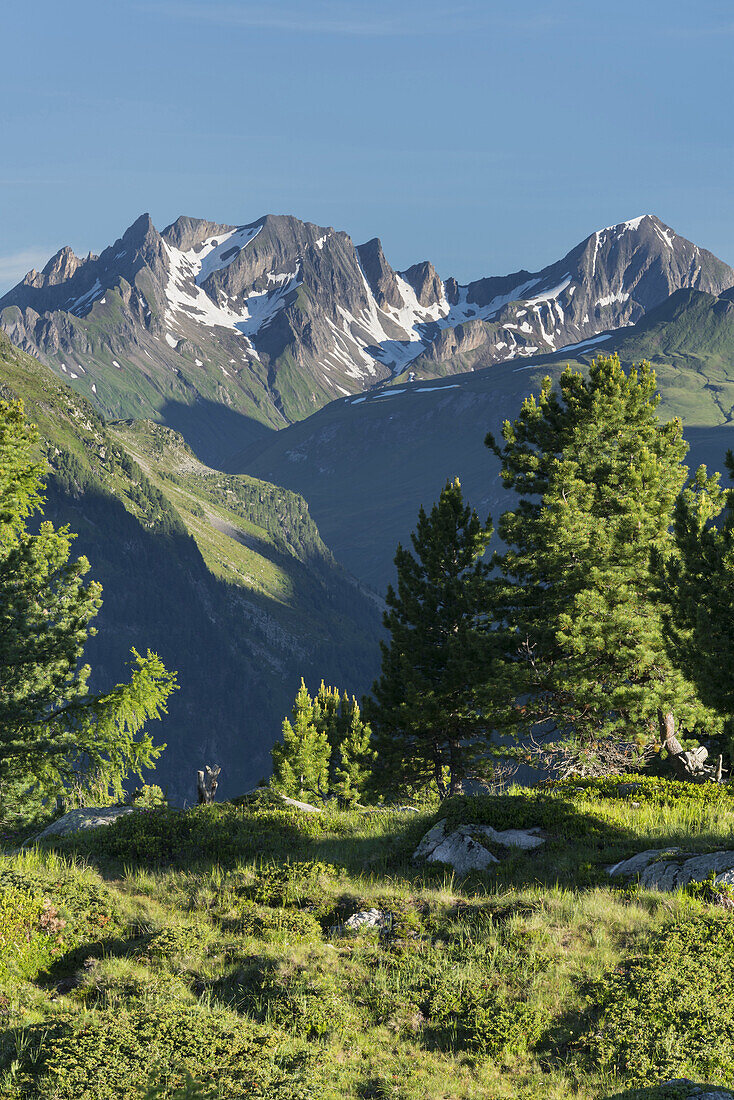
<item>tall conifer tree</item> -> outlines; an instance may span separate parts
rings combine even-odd
[[[699,723],[716,721],[666,647],[663,632],[663,614],[650,554],[665,562],[676,551],[671,531],[675,503],[688,473],[683,463],[687,449],[679,419],[662,424],[656,413],[659,402],[653,370],[645,363],[625,374],[617,357],[598,357],[586,377],[567,368],[555,390],[547,378],[538,397],[527,398],[516,421],[504,423],[502,447],[489,435],[486,443],[501,459],[504,484],[518,494],[518,505],[500,518],[499,531],[508,549],[494,560],[501,574],[499,618],[513,656],[504,666],[507,727],[522,735],[544,719],[554,722],[561,736],[588,742],[609,736],[628,742],[671,736],[676,719],[691,734]]]
[[[273,771],[272,786],[283,794],[297,799],[314,798],[324,798],[328,792],[329,768],[331,749],[325,732],[317,728],[314,719],[314,705],[303,679],[293,705],[292,720],[284,719],[282,727],[282,743],[276,743],[272,748]]]
[[[480,622],[486,593],[486,571],[481,561],[492,532],[481,524],[475,512],[464,502],[459,479],[447,484],[429,515],[420,509],[416,530],[411,537],[413,552],[399,545],[396,553],[397,591],[388,587],[384,622],[391,639],[382,645],[382,672],[364,706],[375,735],[379,764],[376,780],[382,788],[406,789],[434,784],[442,798],[462,790],[466,778],[483,775],[488,768],[487,743],[488,722],[478,700],[487,677],[488,635]]]
[[[731,752],[734,745],[734,548],[734,490],[721,488],[719,474],[709,476],[705,467],[700,467],[690,484],[678,499],[673,530],[678,554],[658,563],[666,608],[666,634],[671,654],[693,680],[702,699],[720,714],[725,723]],[[726,458],[730,474],[734,479],[734,457],[730,451]]]
[[[107,781],[118,791],[127,773],[151,766],[165,746],[155,746],[144,724],[165,712],[167,698],[176,687],[175,674],[169,673],[155,653],[142,657],[133,650],[131,680],[97,696],[88,692],[89,666],[80,664],[87,639],[94,631],[92,622],[102,604],[100,584],[84,581],[90,567],[86,558],[71,559],[72,533],[43,521],[35,534],[28,528],[28,520],[43,508],[43,468],[36,460],[38,431],[25,420],[22,403],[0,402],[0,784],[22,790],[24,785],[38,793],[61,795],[69,785],[82,790],[90,776]]]

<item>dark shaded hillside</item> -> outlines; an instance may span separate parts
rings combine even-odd
[[[223,791],[234,795],[270,772],[270,750],[302,675],[316,685],[322,675],[357,693],[368,686],[377,664],[378,608],[335,563],[309,516],[305,503],[294,494],[247,479],[228,479],[234,487],[224,490],[227,506],[209,502],[219,491],[215,485],[199,499],[194,481],[185,485],[186,507],[181,504],[182,491],[173,476],[151,480],[124,446],[124,431],[112,434],[87,404],[44,367],[12,348],[4,338],[0,344],[1,396],[23,396],[30,419],[38,421],[50,469],[45,516],[79,533],[73,549],[91,560],[92,573],[104,586],[104,604],[86,654],[94,670],[93,688],[123,680],[130,647],[157,650],[168,667],[178,670],[181,690],[172,697],[168,716],[155,733],[168,744],[155,776],[176,801],[192,797],[194,770],[205,762],[223,763]],[[248,546],[243,548],[237,536],[247,534]],[[192,534],[187,525],[193,519],[198,523]],[[247,569],[242,566],[241,554],[247,552]]]
[[[459,475],[467,497],[484,520],[489,511],[495,519],[510,503],[498,477],[499,463],[483,444],[487,432],[499,433],[503,420],[517,416],[524,396],[539,390],[543,376],[557,377],[567,363],[582,370],[597,353],[618,352],[626,365],[648,358],[655,367],[663,399],[660,409],[662,417],[681,416],[692,446],[689,463],[691,470],[704,461],[713,469],[723,470],[726,449],[734,444],[731,422],[734,403],[734,302],[729,291],[718,297],[695,290],[680,290],[637,325],[599,339],[592,345],[522,362],[515,360],[442,381],[405,383],[362,398],[346,398],[246,449],[229,466],[277,482],[303,494],[324,537],[345,566],[380,592],[393,577],[392,561],[397,541],[407,541],[419,507],[433,503],[447,479]]]

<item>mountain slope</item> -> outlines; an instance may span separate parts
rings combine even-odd
[[[15,344],[52,366],[109,418],[151,417],[183,432],[202,459],[215,464],[273,430],[306,417],[338,397],[367,392],[410,371],[422,379],[478,369],[578,343],[635,322],[683,286],[717,294],[734,283],[734,270],[649,215],[594,233],[561,259],[540,271],[485,278],[461,287],[453,277],[443,281],[427,260],[399,273],[390,266],[377,238],[356,247],[347,234],[285,216],[269,216],[239,227],[182,217],[159,233],[145,214],[100,255],[80,259],[67,247],[0,299],[0,323]]]
[[[379,608],[338,566],[322,541],[301,497],[249,477],[226,476],[203,467],[174,432],[149,422],[106,426],[86,401],[45,367],[18,351],[0,334],[0,395],[23,398],[30,418],[39,424],[49,471],[46,516],[78,533],[73,551],[89,556],[92,576],[102,581],[104,604],[97,621],[100,633],[87,645],[95,689],[122,680],[130,647],[156,649],[168,667],[178,669],[181,688],[171,699],[169,715],[156,730],[156,738],[169,743],[155,774],[174,799],[192,798],[194,771],[205,762],[222,763],[225,790],[234,795],[269,772],[269,752],[303,674],[312,686],[323,676],[357,693],[368,687],[378,659]]]
[[[692,469],[702,462],[721,471],[727,447],[734,446],[734,291],[717,296],[694,290],[681,290],[648,314],[636,326],[605,335],[568,353],[494,365],[491,370],[456,376],[449,380],[394,385],[371,395],[335,402],[305,421],[273,435],[266,443],[241,454],[230,466],[278,482],[303,494],[326,540],[345,566],[380,592],[393,577],[392,561],[398,541],[406,543],[421,505],[430,506],[449,477],[460,476],[466,495],[484,519],[489,511],[495,519],[509,504],[498,475],[498,461],[482,443],[488,430],[498,434],[504,419],[517,416],[524,396],[539,389],[543,376],[556,377],[568,362],[582,370],[598,351],[617,352],[627,365],[647,357],[655,366],[663,398],[661,416],[681,415],[691,447],[688,463]]]

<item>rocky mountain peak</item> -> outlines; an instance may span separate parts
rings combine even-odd
[[[398,309],[403,303],[395,273],[385,257],[380,239],[376,237],[357,247],[357,252],[364,275],[378,303],[382,308],[386,304]]]
[[[443,284],[436,271],[430,261],[424,261],[413,265],[401,274],[413,288],[420,304],[424,306],[436,305],[443,297]]]
[[[43,283],[33,283],[30,285],[54,285],[71,277],[85,261],[75,255],[71,247],[67,245],[62,248],[51,258],[43,269],[41,275],[45,277]]]
[[[109,417],[156,415],[162,403],[188,405],[199,397],[272,425],[303,418],[334,399],[364,392],[408,371],[424,378],[468,371],[608,339],[609,332],[634,324],[682,287],[718,294],[734,284],[734,271],[708,252],[683,239],[654,215],[644,215],[592,233],[563,257],[539,271],[488,277],[465,285],[450,277],[444,283],[428,259],[396,273],[377,236],[356,247],[347,233],[284,215],[270,214],[238,227],[181,215],[160,233],[144,213],[98,258],[79,259],[69,247],[56,254],[41,273],[34,272],[0,300],[0,321],[15,343],[64,372],[75,362],[73,379]]]
[[[175,221],[164,229],[161,234],[166,243],[184,252],[195,248],[215,235],[232,232],[236,227],[228,225],[180,215]]]

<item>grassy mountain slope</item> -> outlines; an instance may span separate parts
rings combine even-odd
[[[0,1037],[0,1093],[7,1100],[140,1100],[151,1084],[160,1100],[179,1100],[186,1071],[199,1081],[201,1099],[360,1100],[682,1100],[694,1090],[661,1089],[658,1082],[683,1077],[724,1087],[734,1084],[734,925],[711,889],[694,884],[673,895],[610,882],[606,866],[649,848],[702,852],[731,847],[732,790],[644,780],[631,796],[617,780],[572,782],[545,789],[450,801],[419,813],[300,812],[270,802],[265,792],[247,805],[216,805],[181,813],[152,810],[55,843],[64,853],[78,852],[88,862],[70,865],[52,851],[0,857],[0,937],[14,948],[0,958],[0,1018],[13,1022]],[[493,871],[460,877],[441,864],[416,864],[411,857],[419,838],[440,819],[540,830],[545,843],[531,852],[493,846],[500,860]],[[349,916],[370,907],[392,914],[384,929],[339,930]]]
[[[222,763],[225,788],[235,794],[269,772],[269,751],[303,674],[312,685],[323,676],[357,693],[367,687],[376,668],[379,609],[335,562],[311,520],[305,502],[294,493],[249,478],[217,475],[196,461],[176,433],[150,424],[106,426],[86,401],[42,366],[0,338],[0,375],[3,397],[23,397],[29,417],[39,425],[49,469],[46,516],[78,533],[74,552],[86,554],[104,588],[104,603],[87,654],[94,670],[93,688],[122,680],[129,647],[154,649],[179,675],[181,690],[171,699],[169,715],[156,732],[169,746],[158,767],[157,778],[175,799],[191,797],[195,769],[205,762]]]
[[[689,463],[692,469],[702,462],[722,470],[726,449],[734,444],[731,422],[734,403],[734,300],[685,289],[651,312],[640,325],[622,331],[592,346],[527,361],[514,360],[444,381],[402,383],[365,398],[341,400],[241,453],[230,466],[302,492],[326,541],[346,567],[380,592],[391,577],[396,542],[407,540],[421,504],[429,507],[448,478],[460,476],[467,496],[484,519],[489,511],[495,518],[509,503],[498,477],[498,462],[483,444],[487,432],[499,433],[503,420],[517,416],[524,396],[539,389],[543,376],[557,377],[567,364],[584,370],[595,354],[617,351],[625,365],[648,358],[655,366],[662,395],[661,416],[682,416],[691,448]]]

